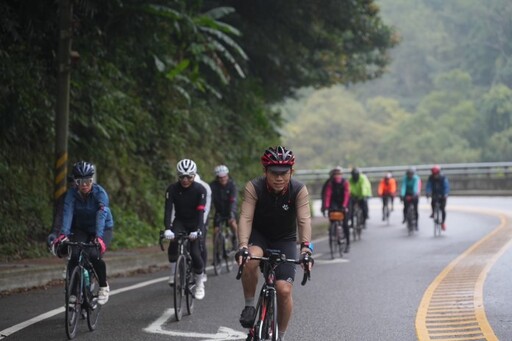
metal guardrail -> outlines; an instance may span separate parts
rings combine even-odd
[[[466,163],[444,164],[440,164],[442,173],[446,175],[454,175],[467,177],[471,176],[480,177],[486,176],[491,177],[506,177],[512,174],[512,162],[488,162],[486,163]],[[395,178],[399,178],[404,175],[408,168],[415,167],[419,176],[429,175],[433,164],[427,165],[390,166],[370,167],[360,167],[361,172],[367,175],[370,180],[377,179],[383,177],[386,173],[391,172]],[[330,169],[300,170],[302,169],[295,170],[294,175],[297,179],[306,182],[327,179]],[[343,169],[348,176],[350,169]]]

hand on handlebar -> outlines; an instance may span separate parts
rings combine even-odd
[[[175,234],[169,229],[167,229],[164,231],[164,235],[165,239],[172,240],[175,238]]]
[[[200,233],[199,231],[193,231],[195,232],[191,232],[189,235],[189,239],[191,240],[195,240],[199,237]]]
[[[250,254],[247,247],[243,247],[239,249],[235,255],[235,260],[239,266],[240,266],[244,265],[248,258],[250,258]]]

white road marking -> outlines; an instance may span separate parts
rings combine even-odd
[[[204,341],[210,341],[237,340],[246,339],[247,334],[227,327],[220,326],[216,334],[201,333],[191,332],[183,332],[164,329],[163,327],[168,320],[174,317],[174,308],[169,308],[171,309],[166,310],[163,315],[156,320],[151,325],[143,330],[149,333],[154,333],[167,335],[172,336],[177,336],[195,338],[200,338]]]

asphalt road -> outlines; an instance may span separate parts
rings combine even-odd
[[[369,224],[361,240],[353,243],[349,254],[342,260],[329,260],[327,242],[322,238],[315,243],[316,262],[311,281],[304,288],[298,283],[302,274],[298,271],[294,292],[294,314],[286,336],[287,340],[416,340],[415,320],[419,304],[428,286],[448,264],[472,245],[492,231],[500,224],[499,217],[491,215],[453,210],[448,213],[448,230],[440,237],[434,239],[432,223],[426,210],[426,201],[422,197],[419,230],[414,236],[408,236],[405,227],[401,223],[401,204],[396,202],[389,226],[380,221],[379,200],[372,198]],[[103,309],[98,330],[92,333],[88,331],[85,321],[80,326],[77,340],[238,340],[242,340],[244,330],[238,323],[238,317],[243,306],[241,283],[235,280],[233,273],[220,276],[208,275],[205,300],[197,301],[193,316],[185,315],[180,322],[174,322],[172,292],[166,282],[167,272],[161,272],[110,279],[112,294],[109,302]],[[512,251],[508,249],[491,268],[484,285],[484,304],[488,320],[500,340],[512,340],[512,290],[510,286]],[[54,287],[46,290],[36,290],[0,298],[0,331],[63,306],[64,292],[63,287]],[[57,311],[36,323],[22,328],[9,336],[4,340],[65,340],[64,314]],[[449,198],[449,207],[497,209],[505,212],[511,208],[512,198]],[[129,288],[138,284],[139,288]]]

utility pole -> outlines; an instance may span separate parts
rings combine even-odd
[[[59,26],[59,39],[57,60],[58,66],[57,91],[55,126],[56,137],[55,144],[55,155],[54,202],[54,224],[59,202],[67,189],[67,172],[68,156],[67,152],[68,142],[68,131],[69,119],[70,85],[71,53],[72,21],[72,7],[71,0],[59,0],[58,4]]]

